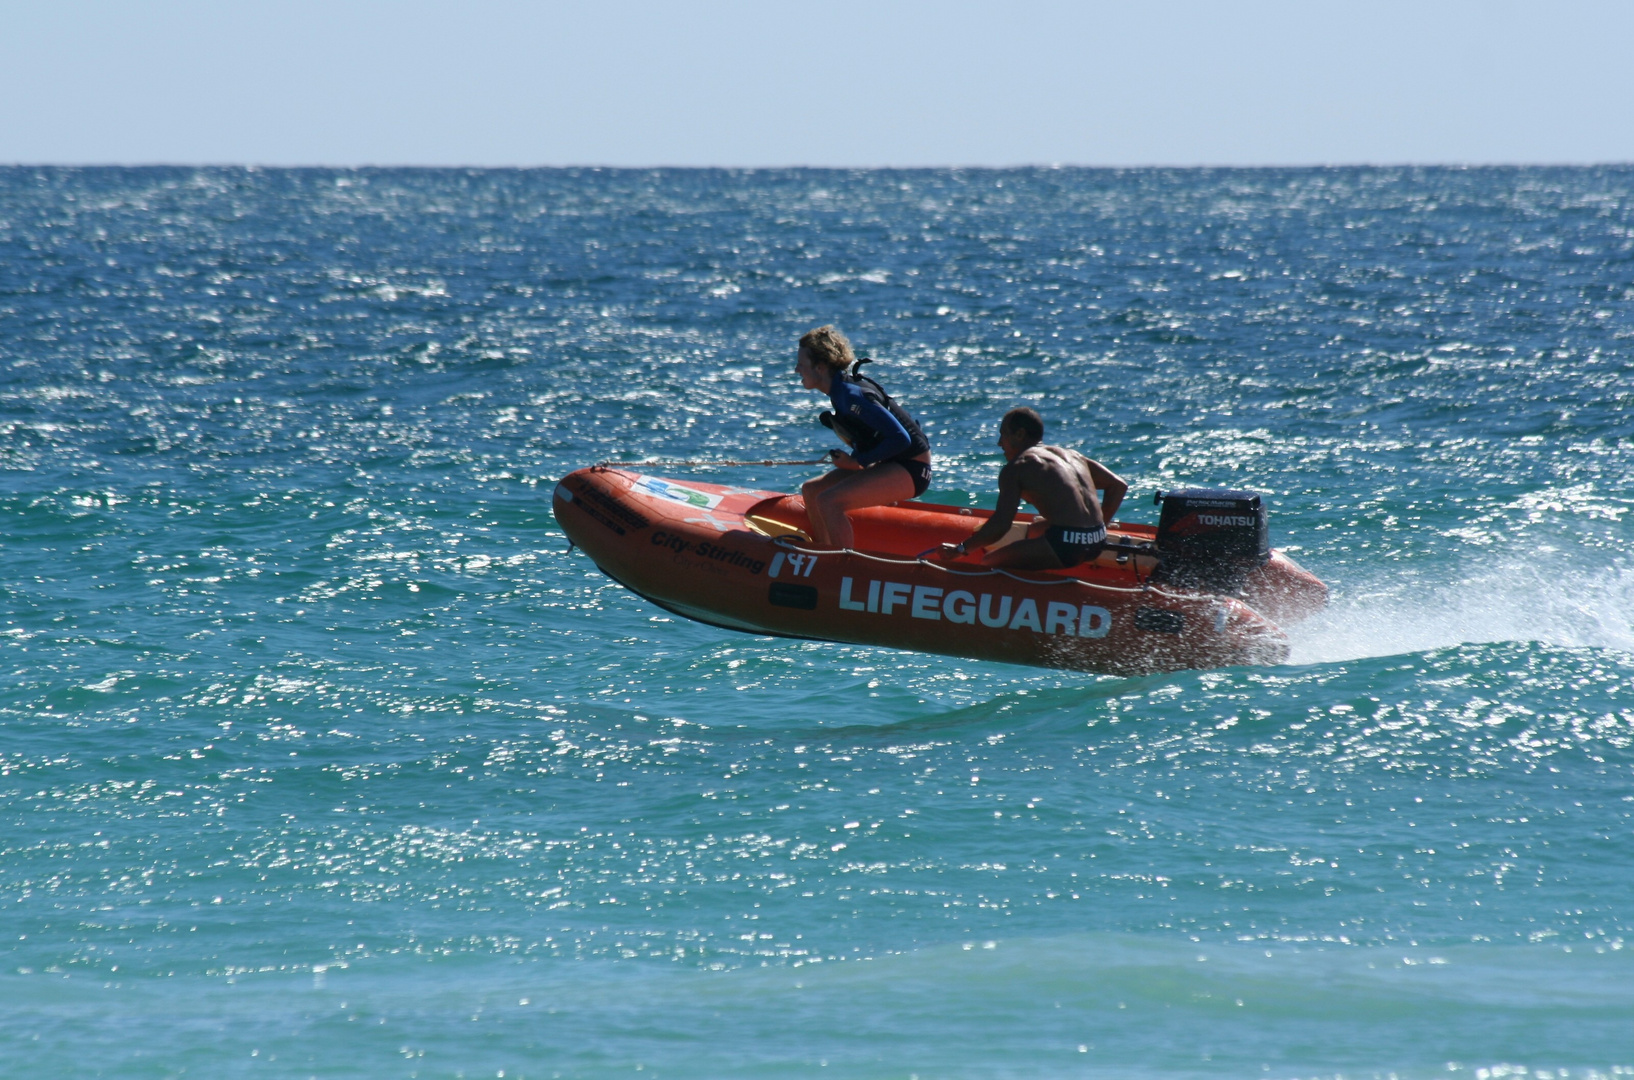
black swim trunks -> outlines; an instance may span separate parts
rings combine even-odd
[[[1055,552],[1064,568],[1072,567],[1095,559],[1104,548],[1107,532],[1104,527],[1093,529],[1078,529],[1052,525],[1048,527],[1043,537]]]
[[[914,486],[913,498],[917,498],[929,488],[932,471],[929,463],[910,458],[897,458],[892,460],[906,470],[912,479]]]

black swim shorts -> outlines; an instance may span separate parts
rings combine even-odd
[[[1064,568],[1078,565],[1095,559],[1104,548],[1107,532],[1104,527],[1093,529],[1078,529],[1052,525],[1048,527],[1043,537],[1055,552]]]
[[[929,488],[932,471],[929,463],[910,458],[898,458],[893,460],[908,472],[914,484],[913,498],[917,498]]]

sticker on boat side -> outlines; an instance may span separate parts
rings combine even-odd
[[[786,562],[792,576],[797,577],[803,576],[809,577],[817,565],[818,559],[817,555],[793,554],[780,551],[773,558],[768,575],[771,579],[778,577]]]
[[[643,493],[697,508],[714,509],[722,500],[722,495],[714,495],[699,491],[659,478],[641,475],[637,477],[633,486]]]
[[[841,610],[890,616],[897,611],[914,618],[971,625],[978,622],[985,627],[1090,638],[1106,637],[1113,624],[1110,610],[1096,605],[1047,601],[1042,613],[1035,599],[1024,597],[1017,601],[1013,595],[984,593],[979,596],[967,591],[876,580],[867,581],[866,601],[854,578],[843,577],[837,603]]]
[[[659,530],[651,536],[651,544],[669,549],[682,565],[690,565],[689,561],[680,557],[690,555],[694,557],[745,569],[751,574],[758,574],[766,567],[764,562],[740,551],[706,542],[697,542]],[[776,568],[778,564],[774,561],[772,577],[776,577]],[[776,558],[782,559],[781,552]]]

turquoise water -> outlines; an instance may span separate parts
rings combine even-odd
[[[1634,169],[917,172],[0,170],[0,579],[5,598],[0,717],[0,1074],[120,1077],[1605,1077],[1634,1074],[1634,495]],[[998,469],[993,422],[1011,404],[1037,404],[1058,441],[1096,455],[1133,483],[1127,519],[1152,521],[1151,491],[1180,484],[1247,486],[1268,494],[1274,541],[1333,585],[1331,611],[1294,633],[1290,665],[1121,679],[729,633],[674,619],[619,589],[567,545],[548,508],[559,475],[604,458],[802,458],[829,444],[790,368],[797,333],[829,320],[847,329],[933,438],[938,501],[988,501]],[[789,489],[799,469],[725,469],[700,477]]]

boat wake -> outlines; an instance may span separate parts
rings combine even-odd
[[[1434,650],[1458,645],[1506,641],[1533,641],[1566,648],[1605,648],[1634,654],[1634,566],[1621,563],[1595,569],[1517,560],[1505,565],[1488,565],[1460,580],[1434,585],[1421,582],[1376,582],[1339,590],[1326,611],[1290,630],[1292,664],[1321,663]]]

